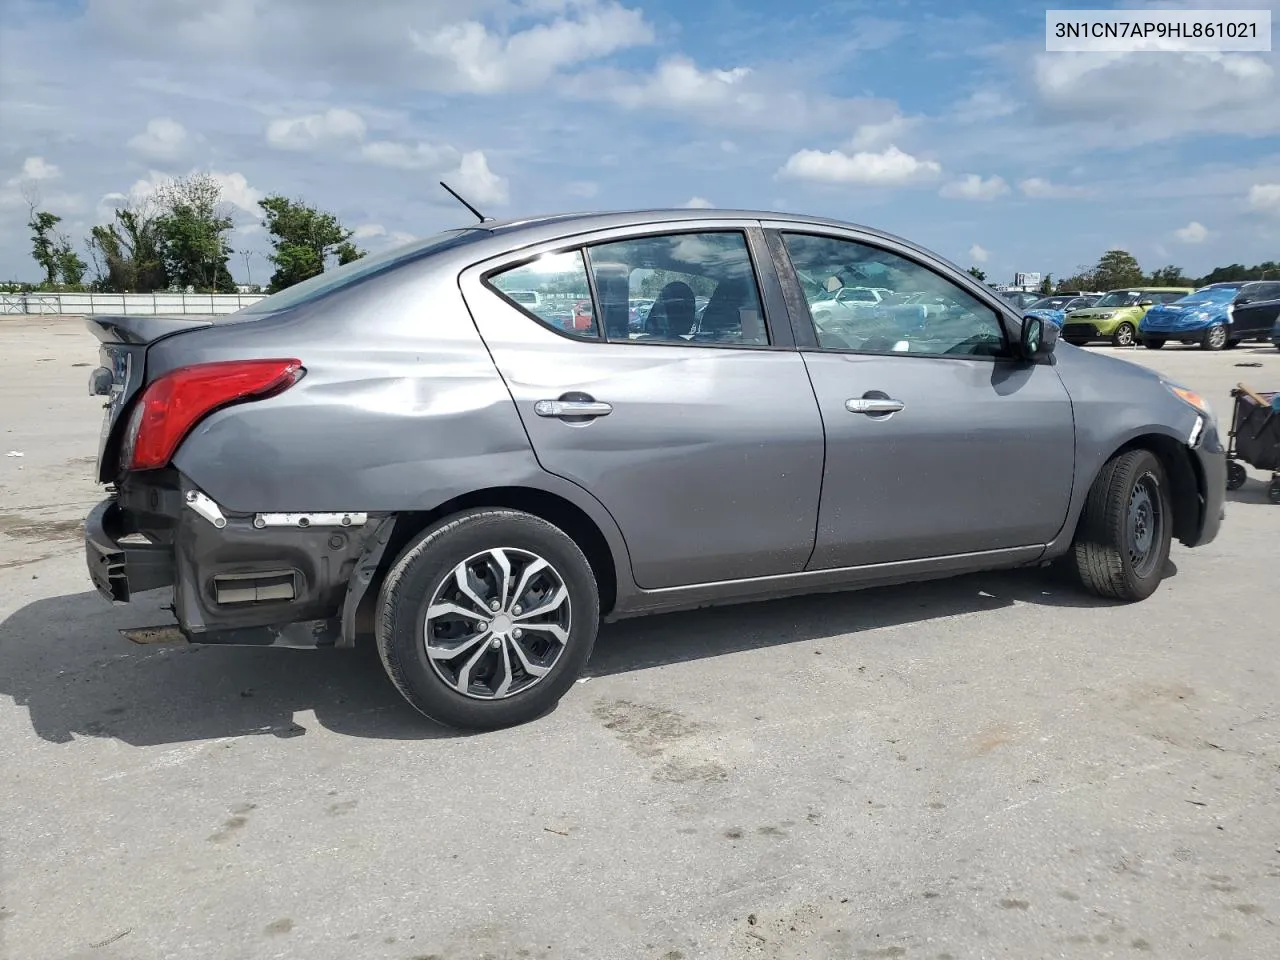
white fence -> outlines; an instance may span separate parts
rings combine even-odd
[[[204,294],[182,293],[128,294],[83,293],[29,293],[25,294],[0,294],[0,314],[94,315],[229,314],[264,298],[263,294]]]

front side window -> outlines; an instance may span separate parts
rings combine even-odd
[[[756,278],[744,233],[729,231],[648,236],[594,245],[587,249],[607,339],[651,343],[764,346],[769,344]],[[636,300],[647,304],[640,309],[632,308]]]
[[[584,259],[581,251],[548,254],[491,276],[488,281],[504,298],[562,333],[584,339],[597,339],[599,332],[591,299]]]
[[[838,238],[790,233],[782,235],[796,274],[814,279],[803,285],[820,347],[827,349],[843,349],[874,353],[998,356],[1005,353],[1004,333],[997,313],[963,289],[932,270],[896,254],[855,241]],[[849,302],[822,294],[848,286],[888,291],[881,300],[874,302]]]

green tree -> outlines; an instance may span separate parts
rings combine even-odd
[[[1238,282],[1252,280],[1271,280],[1280,279],[1280,262],[1266,261],[1252,267],[1246,267],[1241,264],[1233,264],[1216,268],[1194,282],[1198,286],[1221,282]]]
[[[1054,291],[1053,282],[1051,273],[1047,273],[1041,283],[1039,292],[1044,295],[1048,296]]]
[[[1155,270],[1149,277],[1150,284],[1154,286],[1161,286],[1180,287],[1194,285],[1192,281],[1184,275],[1180,267],[1173,265],[1168,265]]]
[[[221,185],[209,174],[194,174],[166,183],[156,192],[162,213],[156,220],[156,229],[161,241],[160,248],[167,275],[172,286],[217,292],[234,292],[235,286],[227,264],[232,251],[226,237],[234,222],[222,209]]]
[[[972,266],[968,269],[968,273],[980,282],[985,282],[987,276],[984,270],[976,266]]]
[[[56,229],[62,218],[47,211],[36,211],[33,207],[30,213],[31,218],[27,226],[32,232],[32,257],[45,273],[44,286],[53,287],[57,282],[59,270],[59,250],[61,238]]]
[[[333,214],[319,210],[299,200],[291,200],[280,195],[270,195],[260,203],[264,213],[263,224],[271,237],[274,251],[268,258],[277,267],[270,281],[269,292],[275,292],[322,273],[330,256],[336,256],[338,263],[348,263],[363,255],[349,240],[353,233],[344,227]]]
[[[1136,259],[1126,251],[1119,249],[1112,249],[1103,254],[1093,271],[1093,279],[1097,289],[1105,291],[1142,284],[1144,279],[1144,275]]]
[[[97,268],[96,288],[107,292],[153,292],[168,289],[169,281],[162,249],[163,239],[159,233],[153,205],[143,203],[116,209],[113,223],[93,227],[89,239],[89,249]]]
[[[73,249],[67,239],[62,239],[55,250],[57,261],[58,271],[62,284],[69,287],[80,287],[88,268],[87,264]]]

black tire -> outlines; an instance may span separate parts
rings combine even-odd
[[[1143,346],[1149,349],[1157,350],[1163,348],[1167,340],[1155,338],[1147,338],[1143,340]]]
[[[1246,469],[1239,463],[1235,461],[1228,461],[1227,468],[1227,490],[1236,490],[1242,487],[1247,480],[1248,475]]]
[[[1077,338],[1064,338],[1068,343],[1078,347],[1083,347],[1090,343],[1090,340],[1076,337]]]
[[[1123,347],[1135,345],[1136,339],[1136,331],[1132,323],[1126,321],[1119,324],[1114,330],[1111,339],[1112,346]]]
[[[1225,349],[1230,350],[1235,349],[1239,346],[1242,341],[1239,339],[1232,339],[1227,341],[1225,345]]]
[[[1077,573],[1086,590],[1103,597],[1128,602],[1144,600],[1153,594],[1162,581],[1169,554],[1173,521],[1164,470],[1158,458],[1149,450],[1137,449],[1117,455],[1105,464],[1089,491],[1077,528],[1074,544],[1074,556]],[[1136,520],[1142,515],[1138,503],[1147,503],[1146,526],[1141,528]],[[1147,531],[1145,552],[1138,550],[1144,540],[1139,529]]]
[[[1269,484],[1268,491],[1268,497],[1271,503],[1276,504],[1280,504],[1280,480],[1274,480]]]
[[[454,514],[427,530],[402,553],[388,573],[380,589],[375,627],[378,651],[388,675],[405,700],[425,716],[445,726],[471,730],[493,730],[529,722],[548,712],[575,683],[590,656],[598,629],[600,612],[598,586],[589,562],[573,539],[555,526],[533,515],[512,509],[484,508]],[[491,621],[504,623],[504,633],[496,637],[478,617],[440,617],[431,629],[442,626],[455,631],[459,625],[471,631],[460,639],[458,660],[468,660],[473,648],[478,658],[465,693],[444,678],[455,660],[429,658],[426,645],[427,609],[440,591],[456,591],[455,568],[498,549],[512,564],[511,582],[520,576],[516,569],[530,557],[544,561],[549,568],[531,579],[522,596],[527,597],[543,583],[547,597],[558,580],[567,593],[567,621],[558,621],[567,638],[556,654],[554,637],[525,621],[512,621],[511,615],[521,613],[519,596],[507,596],[508,603]],[[466,576],[468,586],[480,601],[486,591],[499,591],[496,564],[485,562],[490,578]],[[502,689],[483,689],[485,675],[504,676],[525,687],[500,699],[491,697]],[[525,672],[516,655],[532,659],[542,675]],[[488,638],[469,648],[465,642],[484,633],[500,645],[494,650]],[[518,645],[510,634],[521,625],[530,639]],[[499,673],[501,657],[513,667]],[[482,609],[472,601],[464,602],[468,610]],[[535,648],[541,646],[549,651],[541,659]]]
[[[1221,323],[1213,323],[1205,332],[1200,342],[1201,349],[1208,350],[1222,350],[1227,344],[1227,334],[1225,325]]]

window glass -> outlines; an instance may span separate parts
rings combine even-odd
[[[491,276],[489,282],[506,298],[554,328],[569,335],[586,339],[598,338],[599,332],[591,297],[582,251],[545,254],[532,261]]]
[[[591,246],[588,253],[608,339],[645,343],[765,345],[769,342],[756,280],[744,234],[736,232],[712,232],[649,236]]]
[[[829,349],[851,349],[865,352],[996,356],[1004,353],[1004,334],[996,312],[958,286],[929,269],[890,252],[849,240],[800,234],[784,234],[784,242],[807,298],[820,346]],[[850,287],[884,291],[875,302],[842,299],[839,292]]]

